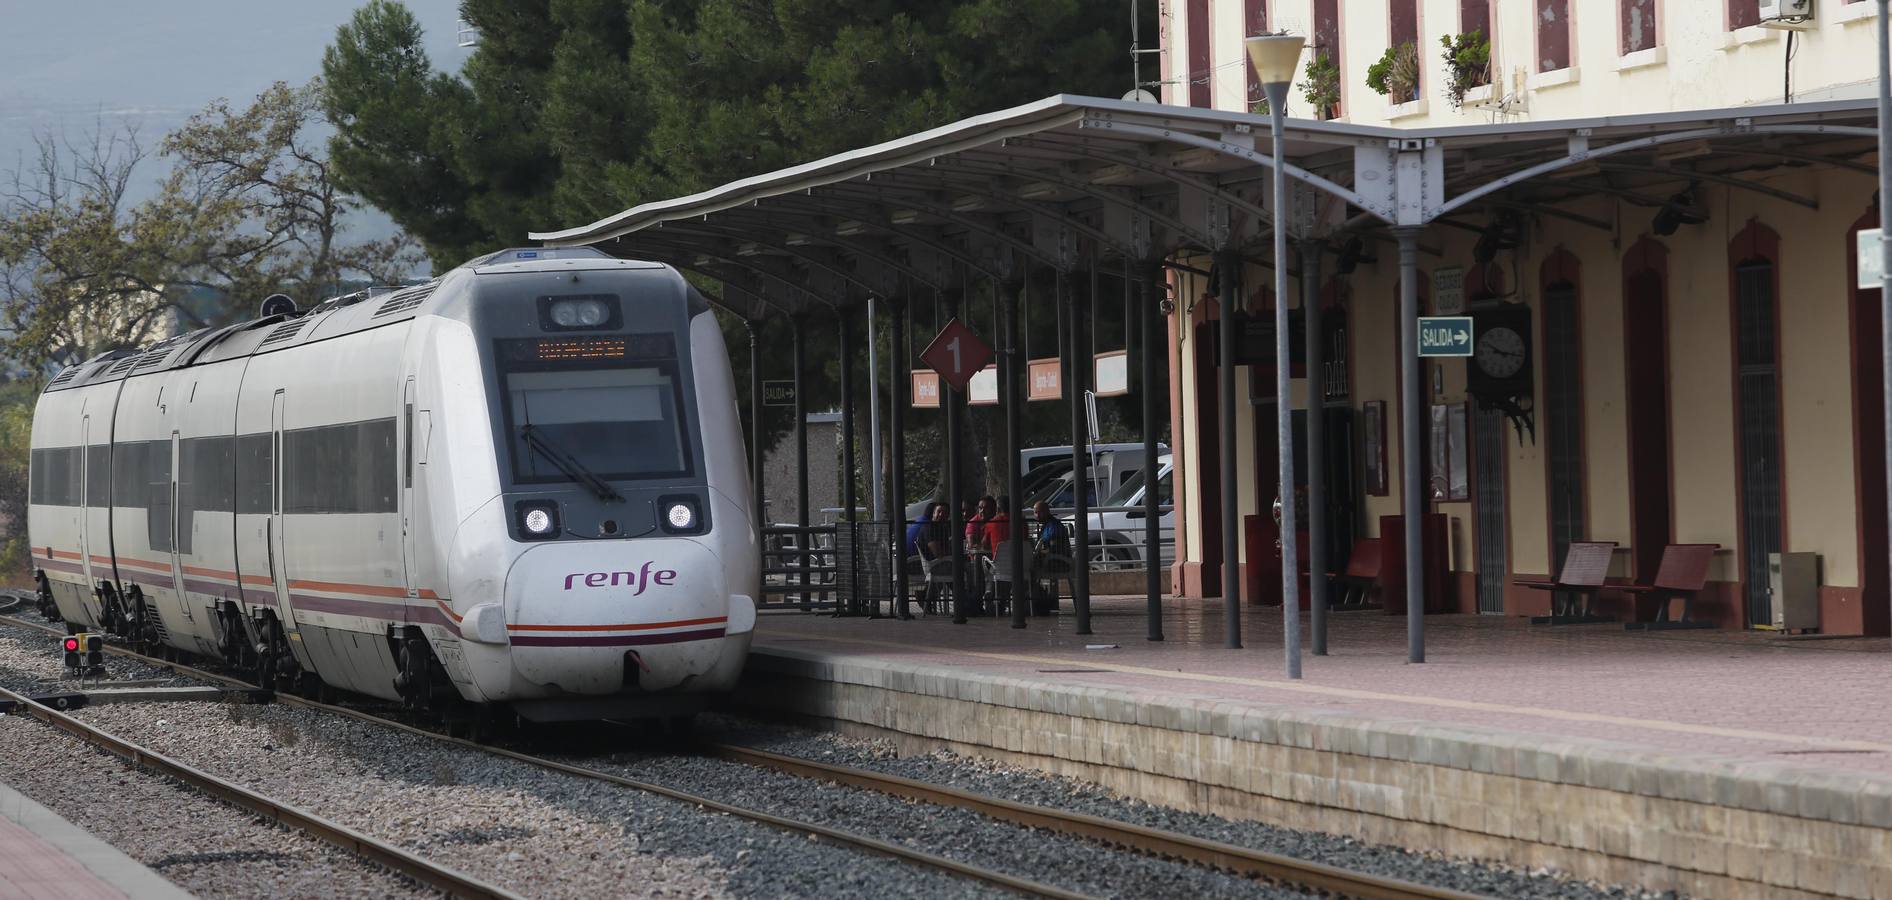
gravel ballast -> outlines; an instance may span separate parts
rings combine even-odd
[[[1326,834],[1177,810],[1123,797],[1098,785],[942,751],[922,756],[900,756],[890,744],[740,718],[717,716],[706,718],[698,729],[705,738],[742,744],[782,754],[905,777],[1022,803],[1083,813],[1324,863],[1347,869],[1505,898],[1673,898],[1676,894],[1574,881],[1549,871],[1528,872],[1501,865],[1451,858]]]
[[[172,781],[134,767],[44,723],[20,716],[0,716],[0,772],[11,787],[127,854],[186,891],[204,898],[245,898],[347,896],[438,896],[357,857],[320,841],[264,821]]]
[[[960,879],[863,854],[619,786],[567,775],[372,724],[280,705],[174,704],[96,706],[76,714],[97,727],[132,737],[155,750],[532,897],[712,897],[716,896],[878,898],[889,896],[963,897],[994,896],[992,891]],[[741,788],[732,784],[725,790],[705,790],[710,797],[732,798]]]

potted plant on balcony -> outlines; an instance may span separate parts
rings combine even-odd
[[[1418,100],[1419,78],[1419,63],[1415,45],[1409,41],[1386,50],[1381,59],[1369,66],[1366,77],[1367,86],[1397,104]]]
[[[1304,68],[1303,96],[1314,110],[1318,119],[1327,120],[1337,117],[1340,100],[1339,69],[1327,54],[1317,52]]]
[[[1466,93],[1474,88],[1491,84],[1490,57],[1490,42],[1480,29],[1461,34],[1441,36],[1442,55],[1447,76],[1446,95],[1455,109],[1462,107]]]

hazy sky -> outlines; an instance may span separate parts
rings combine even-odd
[[[90,132],[102,118],[108,130],[126,117],[141,122],[140,139],[148,148],[212,100],[223,96],[239,107],[274,81],[303,82],[319,73],[321,54],[336,32],[363,0],[0,0],[0,174],[14,170],[32,146],[33,134],[62,129],[74,140]],[[467,52],[454,44],[458,0],[405,0],[425,29],[428,55],[436,68],[457,69]],[[160,172],[152,165],[147,182],[158,179]]]

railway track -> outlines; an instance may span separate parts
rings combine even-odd
[[[1177,860],[1331,895],[1384,900],[1468,900],[1479,895],[1356,871],[1091,815],[1025,804],[877,772],[819,762],[738,745],[703,744],[703,751],[725,760],[899,797],[913,802],[968,810],[996,820],[1092,840],[1154,857]],[[1022,895],[1076,899],[1085,895],[865,835],[743,807],[661,785],[421,728],[357,709],[278,694],[280,703],[340,715],[557,772],[642,791],[862,851],[887,856]],[[240,679],[145,655],[121,646],[107,645],[109,653],[230,687],[254,688]],[[0,615],[5,622],[57,636],[62,631],[8,615]],[[69,717],[35,705],[34,714],[49,713],[85,730],[92,728]]]

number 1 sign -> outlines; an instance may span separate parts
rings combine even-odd
[[[919,359],[940,374],[942,378],[958,390],[965,391],[971,378],[993,360],[993,350],[956,317],[947,323],[938,335],[919,355]]]

